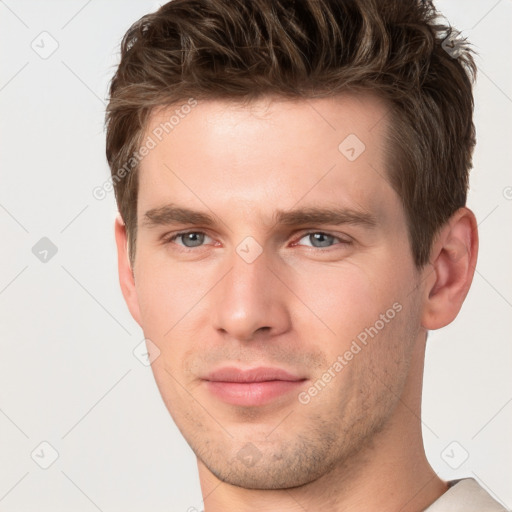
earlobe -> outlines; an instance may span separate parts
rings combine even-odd
[[[458,314],[468,292],[472,281],[476,265],[478,249],[478,236],[476,219],[470,209],[464,207],[456,211],[440,231],[433,245],[431,253],[431,262],[424,270],[426,274],[425,280],[426,284],[422,320],[423,327],[430,330],[442,328],[452,322]]]
[[[137,323],[141,326],[140,312],[135,284],[134,276],[129,257],[128,246],[128,240],[125,223],[119,213],[115,222],[115,237],[117,249],[118,261],[118,268],[119,280],[123,296],[132,316]]]

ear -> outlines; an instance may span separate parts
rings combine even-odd
[[[477,222],[472,211],[465,207],[456,211],[440,231],[432,247],[430,263],[424,270],[425,274],[424,305],[422,316],[422,325],[425,329],[432,330],[446,326],[454,320],[459,312],[471,285],[476,265],[478,249],[478,241]]]
[[[115,238],[117,247],[118,261],[118,270],[120,285],[125,301],[132,316],[137,323],[141,326],[140,312],[133,272],[131,267],[128,250],[128,241],[126,227],[119,213],[115,222]]]

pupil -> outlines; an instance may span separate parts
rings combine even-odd
[[[203,242],[204,235],[203,235],[199,233],[187,233],[183,239],[184,245],[188,247],[195,247],[199,245]]]
[[[332,236],[321,233],[315,233],[309,236],[314,237],[310,240],[312,241],[312,245],[318,247],[325,247],[329,246],[332,241]]]

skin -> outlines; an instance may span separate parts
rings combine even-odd
[[[457,211],[440,231],[432,247],[430,263],[421,269],[415,268],[400,200],[388,181],[385,162],[386,105],[373,96],[345,96],[296,102],[271,97],[245,104],[227,101],[202,101],[143,159],[140,170],[136,256],[132,266],[128,260],[126,231],[121,218],[116,221],[120,282],[130,312],[160,353],[151,366],[161,395],[177,426],[197,456],[205,512],[232,510],[254,511],[340,510],[420,511],[434,501],[448,488],[430,468],[424,453],[420,417],[421,391],[426,333],[454,320],[471,285],[478,245],[475,217],[466,207]],[[270,366],[282,368],[305,379],[298,391],[307,391],[350,347],[355,338],[396,304],[401,310],[305,405],[294,391],[263,405],[250,407],[228,404],[210,393],[202,377],[215,368],[228,365],[243,368]],[[365,214],[374,224],[348,222],[338,225],[320,222],[288,226],[274,222],[275,211],[309,207],[340,208]],[[149,222],[146,213],[172,203],[214,216],[212,226],[191,222]],[[352,162],[337,147],[351,133],[365,143],[365,150]],[[235,248],[250,235],[263,251],[251,264],[244,260]],[[146,135],[170,116],[163,111],[153,114]],[[200,232],[191,238],[170,238],[182,230]],[[248,465],[241,456],[250,448],[256,462]]]

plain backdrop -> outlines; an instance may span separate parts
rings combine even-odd
[[[132,353],[144,337],[124,305],[117,281],[113,226],[116,209],[112,192],[102,200],[94,199],[92,191],[110,176],[104,155],[104,110],[108,84],[118,60],[118,42],[132,22],[159,6],[154,1],[100,0],[0,0],[0,174],[0,511],[190,511],[203,509],[195,458],[173,423],[162,402],[150,371]],[[473,286],[458,320],[448,327],[430,334],[426,364],[423,411],[424,436],[428,458],[443,479],[474,477],[497,499],[512,509],[512,442],[512,397],[510,325],[512,302],[512,236],[511,223],[512,201],[512,53],[512,0],[444,0],[436,3],[449,20],[469,38],[479,55],[475,119],[478,135],[469,202],[480,223],[481,251]]]

